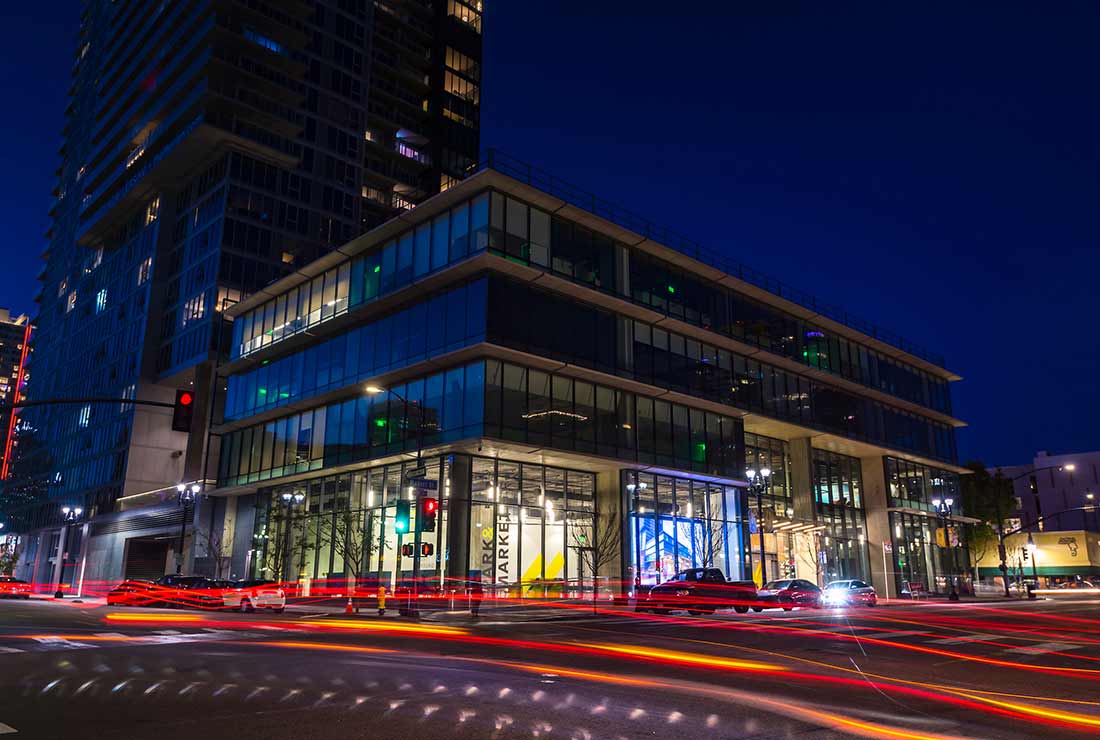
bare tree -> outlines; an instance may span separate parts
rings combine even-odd
[[[231,563],[232,555],[231,549],[225,541],[221,529],[201,530],[196,532],[197,544],[206,551],[206,556],[213,566],[213,577],[218,580],[228,576],[228,570]]]
[[[693,526],[692,530],[695,555],[701,567],[714,567],[716,556],[723,551],[724,522],[717,520],[703,520],[701,527]]]
[[[622,535],[618,511],[614,510],[596,516],[594,523],[595,532],[589,532],[587,527],[571,527],[571,546],[575,549],[583,569],[592,573],[593,581],[592,607],[594,614],[597,610],[598,592],[598,577],[601,571],[620,564],[621,560]]]
[[[363,511],[345,510],[337,513],[334,517],[325,516],[320,526],[320,541],[325,545],[331,545],[338,556],[342,559],[349,598],[353,599],[356,586],[366,564],[378,548],[378,543],[374,542],[365,526]]]

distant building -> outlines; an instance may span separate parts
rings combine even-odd
[[[24,314],[12,319],[8,308],[0,308],[0,434],[2,457],[0,464],[0,480],[7,477],[13,450],[15,424],[18,414],[10,411],[7,407],[14,402],[25,399],[26,363],[29,352],[29,339],[32,328],[28,316]]]
[[[1040,450],[1029,464],[995,468],[1012,479],[1017,505],[1010,515],[1014,525],[1037,531],[1062,530],[1087,530],[1100,533],[1100,451],[1054,455]]]
[[[1006,537],[1006,557],[1011,577],[1029,579],[1037,577],[1041,586],[1056,585],[1061,582],[1100,576],[1100,495],[1100,451],[1055,455],[1040,450],[1029,464],[994,468],[1013,480],[1016,505],[1004,524],[1006,532],[1016,532]],[[999,563],[983,564],[980,570],[982,576],[998,576]]]

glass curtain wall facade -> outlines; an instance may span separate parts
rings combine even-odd
[[[579,551],[590,546],[600,534],[594,527],[596,476],[590,472],[479,457],[469,458],[470,474],[468,491],[452,486],[454,458],[450,455],[425,458],[419,463],[428,470],[425,479],[436,482],[440,506],[434,531],[419,532],[418,507],[413,504],[409,533],[399,534],[393,530],[398,500],[417,500],[404,475],[417,463],[410,461],[260,489],[249,569],[251,576],[295,583],[299,594],[318,596],[347,592],[348,587],[394,586],[417,577],[425,587],[443,585],[447,573],[461,573],[461,579],[480,582],[487,595],[515,598],[575,596],[592,578]],[[301,505],[283,504],[283,493],[306,495]],[[451,551],[468,553],[466,563],[448,563]],[[402,544],[415,543],[415,557],[402,556]],[[463,541],[467,547],[452,547]]]
[[[635,584],[650,585],[663,582],[681,570],[693,567],[712,567],[720,569],[730,580],[744,579],[749,560],[744,494],[741,489],[728,485],[635,471],[623,471],[621,481],[629,517],[630,561],[626,574]]]
[[[666,315],[755,346],[815,368],[894,395],[935,410],[950,414],[950,400],[946,381],[803,320],[675,268],[642,251],[629,248],[588,229],[509,196],[493,192],[489,250],[511,260],[549,270],[555,274],[600,290],[619,294]],[[629,296],[615,283],[615,247],[626,249],[629,255]]]
[[[911,592],[915,588],[944,593],[950,590],[949,578],[956,576],[960,589],[971,590],[970,557],[966,526],[956,523],[950,524],[945,532],[932,503],[934,499],[953,499],[953,514],[963,514],[959,474],[887,456],[884,460],[887,485],[889,490],[890,524],[893,549],[893,577],[899,593]]]
[[[954,434],[948,425],[715,346],[667,329],[614,313],[557,293],[542,290],[493,274],[489,285],[487,337],[491,342],[595,369],[850,437],[948,460],[954,458]],[[509,308],[518,304],[530,307],[528,312],[515,312]]]
[[[750,549],[755,568],[760,559],[762,536],[764,548],[763,581],[795,577],[806,577],[805,568],[799,568],[799,557],[802,553],[803,523],[796,521],[790,475],[789,445],[785,441],[754,434],[745,433],[745,469],[759,471],[766,468],[772,472],[767,490],[761,495],[750,494],[748,499],[749,517]],[[814,580],[812,572],[808,580]]]
[[[819,525],[817,548],[819,572],[819,583],[848,578],[867,578],[870,572],[868,556],[866,520],[864,507],[861,464],[859,459],[822,450],[813,449],[813,478],[816,519]]]

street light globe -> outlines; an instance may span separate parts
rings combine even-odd
[[[946,498],[944,501],[945,505],[949,507],[953,505],[953,499],[951,498]]]
[[[1077,466],[1073,463],[1069,463],[1063,466],[1064,470],[1071,472],[1075,471],[1076,467]]]
[[[78,507],[76,507],[73,511],[74,515],[79,517],[82,513],[82,508]]]
[[[751,481],[751,480],[755,479],[757,473],[755,469],[747,469],[746,474],[747,478]]]
[[[1094,494],[1090,492],[1091,493],[1086,493],[1086,499],[1090,501],[1094,500]]]
[[[200,485],[196,483],[191,486],[191,491],[193,494],[197,494],[201,491],[201,487]]]
[[[186,489],[186,484],[182,483],[178,483],[176,487],[179,493],[183,493]]]
[[[932,504],[933,506],[938,508],[941,504],[941,500],[939,498],[936,498],[932,499]]]
[[[67,515],[70,511],[70,507],[66,506],[65,506],[63,507],[62,508],[62,513]]]
[[[766,478],[770,477],[771,473],[771,472],[770,468],[765,467],[760,470],[760,475],[765,478]]]

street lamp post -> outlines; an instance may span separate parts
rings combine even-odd
[[[1038,580],[1036,563],[1037,545],[1034,540],[1031,532],[1029,531],[1027,541],[1026,548],[1030,557],[1033,573],[1034,587],[1038,588]],[[1034,599],[1035,597],[1032,589],[1028,589],[1028,597]]]
[[[283,557],[284,561],[293,564],[291,549],[291,531],[293,511],[304,503],[306,496],[302,491],[296,491],[292,493],[288,491],[284,491],[281,495],[281,500],[285,509],[284,530],[284,546]],[[288,574],[284,572],[281,585],[285,584],[289,579],[287,578]]]
[[[417,524],[414,534],[414,553],[413,557],[414,573],[411,592],[410,605],[418,603],[418,585],[420,573],[420,518],[422,514],[422,489],[418,486],[415,490],[415,501]],[[423,447],[424,403],[416,404],[418,409],[416,429],[416,468],[420,468]],[[384,393],[391,395],[399,400],[409,409],[414,405],[406,398],[392,389],[386,389],[373,385],[369,385],[364,388],[368,395],[376,395]],[[400,565],[402,537],[399,532],[398,539],[398,561]],[[398,567],[398,580],[400,577],[400,567]]]
[[[1000,565],[1006,598],[1010,595],[1007,574],[1007,554],[1005,544],[1006,534],[1003,527],[1003,521],[1000,517],[1000,512],[998,507],[998,528]],[[1011,478],[1008,482],[1013,483],[1017,480],[1047,470],[1056,470],[1073,472],[1076,468],[1075,463],[1068,463],[1064,465],[1050,466],[1029,470]],[[1000,468],[996,473],[1000,474]]]
[[[763,525],[763,511],[762,498],[770,486],[771,470],[764,466],[758,471],[751,469],[746,470],[746,475],[749,480],[749,490],[756,495],[758,507],[757,516],[761,570],[761,587],[767,582],[766,573],[766,561]]]
[[[81,515],[83,511],[81,507],[75,507],[63,506],[62,512],[64,524],[61,537],[61,545],[59,557],[59,569],[57,589],[54,595],[55,599],[64,599],[63,589],[65,561],[65,557],[68,544],[68,531],[71,525],[77,521]]]
[[[954,499],[950,498],[940,499],[936,498],[931,501],[941,520],[943,528],[945,547],[951,551],[951,567],[948,576],[950,584],[950,592],[948,598],[952,601],[957,601],[959,598],[956,588],[955,581],[956,561],[954,548],[951,542],[949,527],[949,523]]]
[[[182,567],[184,559],[184,550],[185,530],[190,506],[192,505],[197,495],[201,490],[201,486],[197,483],[189,484],[181,483],[177,485],[177,496],[178,504],[183,507],[183,515],[181,523],[176,561],[176,574],[180,575],[182,571]]]

